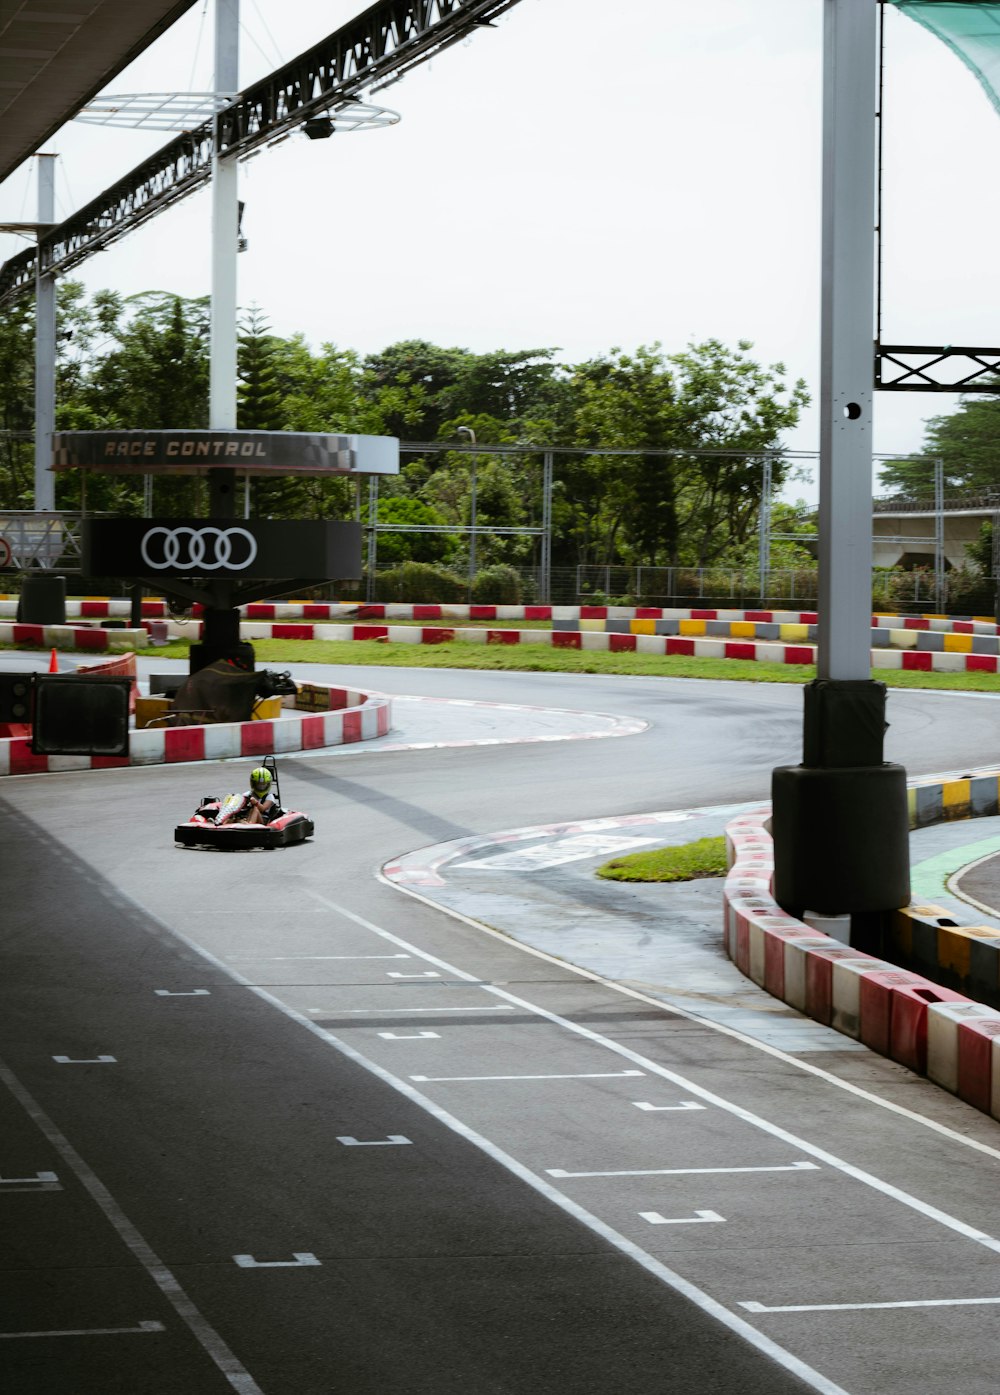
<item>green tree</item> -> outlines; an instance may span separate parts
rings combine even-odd
[[[6,509],[32,508],[34,489],[33,402],[34,398],[33,365],[34,316],[32,301],[21,299],[5,309],[0,318],[0,506]]]
[[[282,396],[278,382],[277,341],[259,308],[253,305],[243,316],[237,346],[237,424],[240,429],[266,431],[282,430],[284,422]]]
[[[380,532],[378,536],[378,563],[380,567],[411,561],[426,563],[448,563],[455,550],[454,536],[444,533],[404,533]],[[378,499],[378,522],[383,525],[394,523],[409,525],[438,526],[446,522],[441,514],[418,499],[398,496]]]
[[[750,357],[751,343],[742,340],[734,350],[713,339],[668,357],[657,343],[627,355],[620,350],[577,367],[572,384],[576,392],[575,434],[578,444],[641,451],[638,455],[582,458],[563,474],[565,492],[557,513],[577,547],[576,561],[603,564],[619,561],[647,565],[705,564],[716,559],[726,547],[745,541],[759,513],[762,477],[760,452],[778,449],[781,431],[794,425],[809,396],[801,380],[789,386],[781,363],[765,368]],[[786,477],[786,464],[778,456],[772,462],[774,491],[778,492]]]
[[[954,412],[929,419],[925,424],[925,434],[921,457],[884,462],[880,469],[880,484],[886,490],[924,499],[933,497],[935,460],[939,458],[944,462],[944,482],[946,490],[961,492],[989,490],[1000,491],[1000,398],[965,398]]]

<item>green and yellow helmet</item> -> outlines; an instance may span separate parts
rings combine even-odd
[[[266,795],[270,788],[272,781],[271,773],[264,767],[257,767],[252,770],[250,778],[252,792],[259,796]]]

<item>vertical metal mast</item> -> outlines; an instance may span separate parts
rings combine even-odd
[[[237,246],[239,230],[238,183],[238,161],[236,156],[220,156],[219,129],[221,117],[217,113],[212,172],[212,219],[210,393],[209,424],[212,429],[236,429],[236,384]],[[214,90],[217,95],[238,93],[239,0],[215,0],[215,59]]]
[[[867,950],[880,948],[883,914],[908,903],[910,894],[906,779],[903,767],[884,761],[885,686],[871,679],[872,447],[876,153],[877,42],[875,0],[824,0],[824,43],[819,592],[817,679],[805,687],[803,764],[773,770],[774,896],[787,911],[851,915],[851,945]]]
[[[52,436],[55,426],[56,287],[55,276],[40,274],[41,260],[39,255],[36,265],[35,419],[34,507],[36,511],[53,511],[55,506],[55,478],[50,468],[52,461]],[[55,219],[54,179],[56,155],[39,153],[37,160],[38,224],[52,225]],[[40,225],[36,236],[41,239],[44,230]]]
[[[871,0],[825,0],[821,349],[821,433],[819,511],[819,625],[818,676],[822,679],[857,680],[870,678],[873,343],[873,230],[875,225],[876,6]]]

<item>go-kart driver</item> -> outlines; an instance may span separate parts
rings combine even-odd
[[[244,798],[248,801],[250,808],[244,822],[266,824],[280,812],[278,802],[271,788],[272,778],[270,771],[263,767],[256,767],[251,771],[250,782],[250,790],[245,793]]]

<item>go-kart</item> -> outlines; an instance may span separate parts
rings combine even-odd
[[[190,820],[175,826],[175,843],[185,847],[212,847],[225,850],[251,849],[255,848],[274,849],[302,842],[313,835],[315,825],[303,812],[284,809],[281,804],[275,757],[264,758],[262,765],[270,771],[277,807],[268,822],[250,822],[255,806],[248,794],[229,794],[223,797],[204,796]]]

